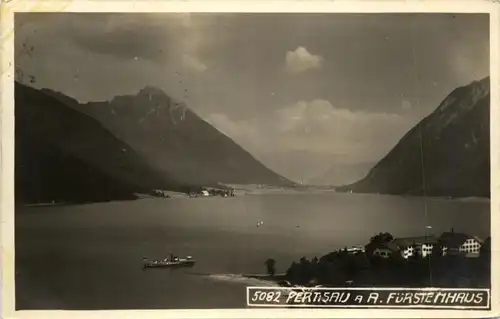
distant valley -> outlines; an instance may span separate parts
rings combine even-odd
[[[353,164],[346,163],[335,165],[328,170],[314,177],[305,180],[305,183],[312,185],[325,185],[338,186],[354,182],[366,176],[371,168],[374,166],[374,163],[368,162],[361,163],[351,163]]]
[[[87,103],[83,104],[61,93],[46,89],[38,90],[20,83],[15,85],[16,200],[24,203],[77,202],[135,199],[138,193],[151,194],[157,189],[186,192],[205,186],[240,185],[268,185],[266,189],[296,187],[301,184],[321,187],[343,185],[335,189],[339,192],[372,193],[403,195],[421,195],[455,197],[490,197],[490,150],[489,127],[490,94],[489,77],[454,90],[443,101],[436,110],[411,129],[387,155],[377,163],[347,163],[329,168],[317,167],[308,171],[311,177],[293,182],[264,165],[252,155],[201,118],[180,101],[176,101],[157,88],[147,86],[135,95],[118,96],[109,101]],[[288,171],[294,167],[301,168],[297,161],[292,161],[285,166]],[[308,154],[296,154],[297,159]],[[276,162],[271,167],[280,167]]]

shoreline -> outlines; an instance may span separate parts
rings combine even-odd
[[[278,283],[281,281],[287,280],[286,279],[286,273],[279,273],[281,274],[276,274],[273,276],[272,276],[268,274],[241,274],[242,277],[252,279],[256,279],[265,281]]]
[[[338,194],[357,195],[371,195],[386,196],[406,198],[425,198],[431,200],[445,200],[452,201],[475,202],[491,202],[491,197],[469,196],[462,197],[442,196],[433,196],[429,195],[423,196],[424,195],[401,194],[395,194],[381,193],[367,192],[365,193],[361,192],[357,192],[337,191],[333,191]]]
[[[342,256],[339,250],[335,259],[327,258],[328,254],[322,257],[316,262],[306,261],[292,264],[285,274],[269,275],[256,275],[242,274],[242,278],[253,279],[282,287],[296,288],[319,287],[348,287],[355,283],[356,287],[369,287],[375,284],[387,287],[406,287],[419,288],[432,286],[459,288],[465,281],[473,285],[471,286],[482,288],[491,288],[490,252],[486,249],[476,258],[469,258],[465,256],[453,255],[440,255],[435,258],[421,257],[386,259],[375,256],[370,257],[366,256],[361,260],[355,255],[347,254]],[[434,281],[429,281],[429,276],[432,272]],[[454,279],[450,280],[449,272],[454,274]],[[346,270],[345,265],[350,265],[350,270]],[[419,274],[414,276],[409,274]]]
[[[312,189],[304,189],[300,190],[286,189],[268,190],[270,189],[260,190],[253,190],[245,191],[241,189],[235,189],[235,197],[246,196],[273,195],[293,195],[316,194],[326,194],[331,193],[347,195],[386,196],[404,198],[426,198],[429,200],[442,200],[469,203],[491,203],[491,198],[483,197],[470,197],[456,198],[423,196],[405,195],[380,194],[370,193],[358,193],[336,192],[334,190]],[[193,199],[213,198],[220,197],[226,199],[230,199],[219,196],[201,196],[197,198],[191,198],[186,194],[175,192],[166,191],[165,194],[167,194],[171,197],[151,196],[153,195],[138,194],[138,197],[134,199],[106,200],[81,202],[52,202],[30,203],[24,203],[20,202],[14,204],[20,206],[34,208],[41,207],[71,206],[95,204],[115,202],[161,199],[165,200],[180,199]]]
[[[207,274],[207,279],[220,282],[225,282],[231,284],[243,284],[247,286],[265,286],[278,287],[289,286],[287,285],[283,285],[283,282],[287,282],[284,274],[278,274],[273,277],[269,275],[265,274],[244,274],[226,273],[224,274]]]

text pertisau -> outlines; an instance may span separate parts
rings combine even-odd
[[[297,288],[271,287],[247,287],[247,305],[251,307],[302,307],[335,308],[413,308],[486,310],[490,308],[490,289],[461,289],[431,288],[417,289],[395,288],[317,288],[301,287]]]

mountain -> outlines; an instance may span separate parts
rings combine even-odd
[[[149,192],[155,188],[163,188],[182,189],[183,185],[168,177],[153,168],[145,161],[129,146],[118,139],[94,119],[70,108],[59,100],[39,90],[15,82],[15,184],[16,200],[29,203],[44,202],[81,202],[135,198],[134,192]]]
[[[372,168],[366,177],[355,183],[338,188],[338,191],[348,191],[364,193],[379,193],[461,197],[490,197],[490,81],[487,77],[481,80],[456,89],[447,96],[435,111],[425,118],[406,134],[392,150],[378,163]]]
[[[110,101],[81,104],[74,100],[57,92],[46,90],[44,91],[75,109],[94,118],[121,140],[127,143],[149,162],[153,166],[173,177],[186,183],[200,183],[207,186],[214,186],[220,183],[229,184],[265,184],[279,186],[295,184],[266,167],[245,150],[228,137],[217,130],[182,103],[171,98],[158,88],[147,86],[134,95],[117,96]]]

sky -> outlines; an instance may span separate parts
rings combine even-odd
[[[432,112],[453,89],[489,75],[489,19],[485,14],[378,14],[224,13],[148,13],[26,13],[15,15],[16,64],[26,73],[36,77],[36,87],[54,89],[83,102],[108,100],[117,95],[134,94],[146,86],[156,86],[169,95],[185,101],[190,108],[223,133],[230,137],[270,168],[296,181],[315,181],[321,183],[345,183],[361,177],[396,144],[403,135],[425,116]],[[31,54],[24,53],[23,45],[35,47]]]

